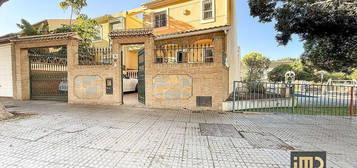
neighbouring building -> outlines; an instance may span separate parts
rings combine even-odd
[[[14,87],[13,87],[15,83],[13,82],[15,81],[14,76],[14,70],[13,70],[15,65],[13,61],[14,60],[12,52],[13,51],[13,47],[10,41],[12,39],[17,37],[17,35],[15,34],[11,34],[0,37],[0,97],[12,97],[14,96],[13,91]]]
[[[142,18],[143,8],[137,8],[115,14],[106,15],[95,18],[99,25],[96,27],[99,33],[97,35],[93,40],[93,47],[103,49],[110,48],[111,44],[111,40],[109,36],[109,32],[128,29],[134,29],[143,28],[143,23]],[[138,53],[142,46],[134,45],[129,46],[124,46],[122,53],[124,69],[125,73],[133,77],[137,77],[138,63],[137,65],[138,57]]]
[[[93,47],[101,49],[88,53],[78,52],[79,40],[78,36],[72,33],[50,34],[38,36],[18,37],[11,39],[12,48],[13,68],[12,76],[14,97],[21,100],[36,99],[61,99],[73,104],[107,104],[116,105],[125,104],[123,89],[124,74],[133,71],[137,72],[138,84],[138,101],[149,107],[162,108],[184,108],[196,110],[222,110],[222,102],[227,99],[232,89],[232,82],[240,79],[239,50],[237,43],[235,5],[235,0],[155,0],[144,4],[139,8],[97,18],[99,34],[94,40]],[[43,48],[52,48],[44,51]]]
[[[111,40],[109,36],[109,33],[113,31],[121,30],[126,29],[132,29],[143,28],[143,24],[142,20],[138,14],[142,12],[142,8],[136,8],[138,9],[134,9],[126,11],[125,11],[115,14],[110,14],[102,16],[95,18],[95,19],[99,25],[96,27],[99,33],[98,34],[93,40],[93,47],[99,48],[103,48],[108,47],[111,45]]]
[[[71,22],[71,20],[69,19],[45,19],[47,20],[43,20],[32,25],[35,27],[40,28],[42,29],[40,30],[43,34],[47,34],[56,29],[60,28],[64,25],[69,25]],[[76,23],[76,20],[72,20],[72,25]]]

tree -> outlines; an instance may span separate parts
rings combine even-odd
[[[293,67],[289,64],[282,64],[280,65],[279,65],[273,69],[273,70],[268,73],[268,78],[270,81],[277,82],[285,81],[285,76],[286,72],[294,70],[293,69]]]
[[[87,6],[87,4],[86,0],[64,0],[59,4],[62,9],[66,9],[70,8],[71,12],[70,17],[70,25],[72,25],[73,12],[74,13],[78,15],[79,15],[83,7]]]
[[[299,61],[294,62],[289,64],[282,64],[276,67],[270,72],[268,73],[268,77],[270,81],[276,82],[280,82],[285,81],[285,73],[289,71],[294,71],[296,75],[296,80],[314,81],[318,81],[319,79],[317,75],[315,75],[314,70],[307,66],[306,66]]]
[[[85,47],[85,48],[90,46],[92,42],[92,40],[96,35],[98,32],[99,31],[95,28],[98,24],[95,19],[87,18],[89,17],[83,14],[79,14],[77,18],[77,23],[73,25],[62,25],[62,27],[54,30],[53,33],[58,33],[73,32],[77,32],[78,34],[81,38],[81,46]]]
[[[354,70],[350,76],[348,77],[353,80],[357,80],[357,69],[354,69]]]
[[[349,78],[350,77],[346,74],[341,72],[337,73],[330,73],[324,74],[324,81],[328,81],[329,79],[336,80],[348,80]]]
[[[28,22],[27,20],[23,19],[21,19],[21,23],[16,25],[21,29],[22,29],[22,35],[28,36],[35,35],[40,35],[42,34],[41,30],[43,29],[43,25],[42,24],[38,27],[35,27]]]
[[[248,54],[243,57],[243,62],[247,67],[247,75],[245,80],[249,82],[256,81],[260,80],[265,71],[269,68],[270,62],[270,60],[266,57],[259,53],[253,52],[249,54]]]
[[[250,12],[253,17],[258,17],[261,23],[276,21],[275,28],[278,33],[276,39],[280,45],[285,45],[290,41],[293,34],[297,34],[304,43],[305,50],[302,56],[303,64],[312,65],[316,68],[331,72],[340,71],[351,73],[353,68],[357,66],[357,0],[313,0],[309,1],[305,0],[249,0]]]
[[[314,81],[319,81],[319,77],[315,75],[315,70],[311,67],[305,65],[300,61],[299,61],[291,64],[292,68],[292,72],[293,70],[296,74],[296,78],[297,80]]]

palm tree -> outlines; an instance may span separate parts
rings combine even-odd
[[[43,24],[42,24],[37,27],[35,27],[28,22],[27,20],[23,19],[21,19],[21,23],[16,25],[21,29],[22,29],[22,35],[30,36],[33,35],[40,35],[42,34]]]
[[[80,14],[82,8],[86,6],[87,6],[87,4],[86,0],[64,0],[59,4],[62,9],[66,9],[71,8],[70,21],[70,25],[72,25],[72,23],[73,13],[78,14],[76,15]]]

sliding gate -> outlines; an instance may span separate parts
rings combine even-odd
[[[67,51],[66,47],[58,47],[56,48],[44,48],[32,49],[28,50],[29,61],[30,65],[30,94],[32,100],[51,100],[68,101],[68,94],[67,71]]]

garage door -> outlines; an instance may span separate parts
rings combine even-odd
[[[13,97],[13,89],[12,66],[11,49],[11,45],[0,45],[0,97]]]

